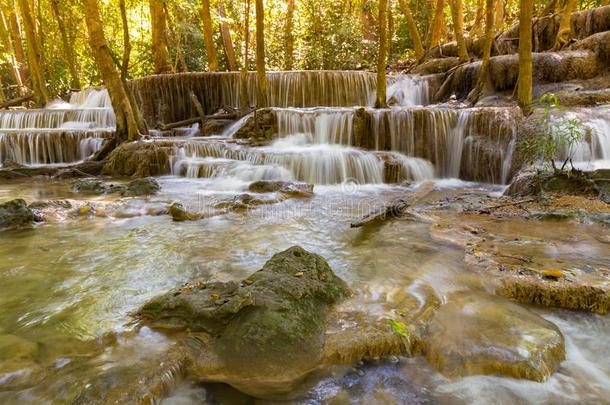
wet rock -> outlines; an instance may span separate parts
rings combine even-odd
[[[33,367],[36,367],[36,359],[39,349],[37,344],[17,336],[9,334],[0,334],[0,380],[5,387],[17,383],[22,379],[26,380]]]
[[[440,307],[427,327],[424,343],[426,358],[434,367],[449,377],[458,377],[477,374],[501,375],[538,381],[543,381],[558,369],[559,365],[565,358],[564,338],[558,328],[538,315],[520,306],[492,297],[488,300],[472,294],[464,295],[460,297],[449,298],[449,303]]]
[[[277,132],[277,117],[271,108],[257,109],[244,123],[240,129],[233,135],[233,138],[238,139],[254,139],[263,138],[266,140],[272,139]]]
[[[108,160],[103,170],[103,174],[117,177],[128,176],[138,177],[157,176],[164,175],[170,173],[169,163],[169,159],[172,149],[172,143],[139,141],[120,144],[109,156]]]
[[[150,177],[145,177],[147,178],[136,179],[132,181],[127,184],[125,189],[122,194],[126,196],[140,196],[153,195],[157,193],[160,189],[160,185],[154,178]]]
[[[278,192],[289,196],[298,197],[308,197],[312,195],[314,186],[312,184],[296,182],[276,181],[261,180],[250,184],[248,190],[255,193],[267,193]]]
[[[507,241],[498,238],[479,241],[469,246],[466,250],[465,263],[468,268],[481,274],[494,286],[497,294],[513,299],[521,303],[588,311],[604,314],[610,309],[610,269],[564,260],[559,261],[545,253],[546,243],[542,242],[520,246],[513,241]]]
[[[28,207],[26,202],[22,199],[16,199],[0,204],[0,229],[15,228],[22,227],[30,225],[34,222],[35,218],[34,212]]]
[[[459,58],[455,57],[447,57],[443,58],[431,59],[419,65],[413,69],[412,73],[417,74],[429,74],[444,73],[451,69],[460,64]]]
[[[71,186],[71,190],[76,193],[91,195],[101,195],[106,193],[110,191],[110,187],[103,181],[98,179],[87,178],[89,179],[82,179],[74,181]]]
[[[156,298],[146,304],[139,310],[138,315],[143,321],[155,327],[188,328],[194,332],[205,332],[211,336],[211,351],[222,360],[222,370],[216,372],[217,378],[203,375],[199,377],[228,383],[249,394],[261,397],[272,397],[284,392],[288,392],[295,382],[299,381],[320,364],[323,356],[325,321],[330,306],[339,302],[350,294],[347,285],[335,275],[327,263],[322,257],[296,246],[273,256],[259,271],[240,282],[194,282]]]
[[[527,169],[517,174],[505,192],[505,195],[521,197],[528,196],[535,196],[545,192],[558,192],[567,194],[589,196],[595,196],[599,195],[599,191],[595,183],[586,175],[578,173],[560,172],[539,172],[531,169]]]
[[[192,221],[207,218],[213,215],[207,215],[203,213],[199,213],[191,212],[186,209],[183,204],[176,202],[170,205],[167,210],[167,214],[171,216],[173,220],[177,222],[188,221]]]

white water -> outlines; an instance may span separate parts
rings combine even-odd
[[[87,158],[100,149],[104,138],[109,137],[117,124],[107,90],[88,89],[73,94],[69,103],[59,100],[52,101],[43,109],[17,110],[0,111],[0,166],[6,160],[11,160],[20,164],[33,165],[67,163],[77,162]]]
[[[610,107],[587,108],[583,108],[566,113],[562,116],[559,115],[555,117],[556,120],[565,119],[577,119],[582,126],[582,131],[583,139],[575,145],[569,151],[567,147],[560,148],[557,158],[562,161],[571,156],[575,166],[582,169],[591,170],[602,168],[610,168]]]

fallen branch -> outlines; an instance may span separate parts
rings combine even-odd
[[[195,117],[167,124],[161,126],[161,130],[168,130],[191,125],[195,123],[202,123],[206,120],[213,119],[237,119],[241,118],[251,112],[253,110],[247,109],[249,110],[241,110],[234,113],[224,114],[208,115],[201,117]]]
[[[377,221],[381,221],[402,216],[407,213],[407,209],[418,202],[433,191],[434,187],[434,183],[430,182],[425,182],[416,189],[405,199],[396,200],[390,204],[376,209],[359,220],[351,223],[350,228],[356,228]]]
[[[5,101],[5,102],[0,103],[0,109],[8,108],[9,107],[19,105],[23,103],[32,99],[34,95],[32,92],[31,94],[27,95],[17,98]]]

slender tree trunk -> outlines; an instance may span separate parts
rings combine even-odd
[[[457,44],[458,50],[458,54],[460,62],[465,62],[469,60],[469,57],[466,42],[465,42],[463,26],[464,25],[463,18],[463,5],[462,0],[450,0],[450,5],[452,17],[454,28],[454,33]]]
[[[139,140],[140,135],[135,114],[123,82],[119,73],[116,69],[105,37],[97,0],[83,0],[85,18],[89,35],[89,43],[96,63],[100,72],[101,76],[110,96],[116,117],[116,137],[119,143],[126,140],[131,141]]]
[[[567,45],[571,38],[571,14],[575,11],[576,7],[576,0],[566,0],[565,5],[562,11],[561,15],[559,28],[553,49],[556,51],[561,49]]]
[[[497,33],[501,32],[503,29],[505,14],[505,8],[504,1],[502,0],[498,0],[496,3],[494,21],[495,19],[494,26],[494,32]]]
[[[444,21],[444,12],[445,0],[437,0],[434,16],[431,27],[430,26],[431,31],[429,49],[431,49],[439,45],[440,45],[443,31]]]
[[[210,10],[210,0],[202,0],[202,13],[203,33],[203,37],[206,50],[208,57],[208,70],[213,72],[218,71],[219,67],[216,51],[214,44],[213,37],[212,22]]]
[[[294,16],[295,0],[287,0],[287,9],[286,18],[284,26],[284,42],[285,46],[284,63],[283,70],[289,71],[293,69],[294,65],[294,33],[293,35]]]
[[[520,0],[519,28],[519,73],[517,85],[517,99],[518,103],[524,112],[528,112],[532,101],[532,36],[532,28],[533,4],[532,0]]]
[[[59,0],[50,0],[51,8],[57,22],[58,28],[62,39],[63,51],[71,77],[71,87],[74,89],[80,89],[81,85],[77,65],[77,61],[74,52],[73,44],[71,44],[67,34],[66,28],[59,8]]]
[[[483,26],[482,22],[484,17],[484,10],[485,12],[483,0],[477,0],[476,11],[476,16],[472,27],[470,31],[470,38],[479,38],[482,34],[482,30]]]
[[[267,88],[265,60],[264,23],[264,7],[263,0],[255,0],[256,8],[256,62],[258,81],[257,104],[258,109],[267,105],[267,96],[266,92]]]
[[[550,0],[540,14],[540,16],[545,16],[554,13],[557,6],[557,0]]]
[[[167,25],[175,50],[176,56],[176,61],[174,65],[174,71],[187,72],[189,67],[187,66],[179,35],[175,31],[173,22],[172,21],[170,11],[165,2],[164,4],[164,9],[166,17]]]
[[[149,0],[149,6],[151,18],[152,56],[156,74],[169,73],[173,72],[168,50],[166,27],[166,17],[164,7],[163,0]]]
[[[424,56],[424,50],[419,32],[408,2],[410,0],[398,0],[403,14],[406,20],[410,38],[413,43],[415,57],[418,62],[422,60]]]
[[[15,59],[14,55],[14,51],[8,30],[4,13],[0,9],[0,41],[5,51],[9,55],[11,70],[15,83],[18,87],[19,93],[20,95],[24,95],[24,87],[19,68],[18,63]]]
[[[377,72],[377,86],[375,106],[377,108],[382,108],[387,106],[386,95],[386,74],[387,52],[387,12],[388,0],[379,0],[379,40],[378,49]]]
[[[17,16],[14,0],[9,0],[7,10],[8,25],[15,55],[16,60],[18,64],[21,78],[25,86],[29,79],[29,75],[27,67],[27,60],[23,46],[20,25]]]
[[[242,67],[240,75],[240,92],[241,108],[249,108],[250,106],[248,84],[249,48],[249,40],[250,34],[249,30],[250,18],[250,0],[245,0],[244,13],[244,25],[243,29],[244,41],[243,58]]]
[[[494,36],[494,0],[486,0],[486,13],[485,36],[483,55],[481,66],[479,72],[476,87],[468,94],[467,102],[472,105],[476,104],[482,94],[488,79],[490,59]]]
[[[18,0],[19,8],[24,25],[27,45],[27,53],[29,65],[29,70],[31,74],[32,85],[35,95],[36,102],[41,105],[47,103],[49,98],[44,75],[44,65],[42,65],[42,51],[36,35],[35,24],[29,4],[27,0]]]
[[[225,53],[227,60],[228,66],[230,71],[238,71],[237,61],[233,44],[231,37],[230,29],[226,21],[226,14],[223,0],[218,0],[217,5],[217,10],[219,15],[220,21],[220,27],[222,40]]]

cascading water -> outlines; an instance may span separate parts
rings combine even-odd
[[[45,109],[18,110],[0,111],[0,165],[8,159],[17,163],[29,165],[71,163],[85,159],[100,149],[104,138],[111,136],[116,124],[109,96],[106,90],[87,89],[72,95],[69,103],[61,101],[52,101]]]
[[[244,104],[241,96],[240,74],[236,72],[222,72],[218,73],[186,73],[151,76],[131,81],[129,85],[149,126],[153,127],[194,117],[197,113],[190,101],[191,91],[196,95],[207,113],[211,114],[226,106],[237,108]],[[373,105],[377,82],[375,73],[360,71],[293,71],[289,72],[267,72],[267,107],[312,107],[327,106],[332,107]],[[388,79],[388,86],[387,96],[389,104],[401,106],[424,105],[429,104],[431,97],[427,79],[415,76],[399,75],[390,75]],[[256,99],[258,80],[255,72],[250,72],[247,79],[248,95],[248,106],[256,105]]]
[[[564,160],[571,156],[575,165],[584,169],[606,168],[610,168],[610,107],[587,108],[582,108],[568,113],[563,117],[555,117],[560,127],[568,125],[563,119],[577,119],[583,127],[577,128],[583,135],[582,140],[574,145],[570,151],[565,147],[561,147],[559,152],[558,159]]]

